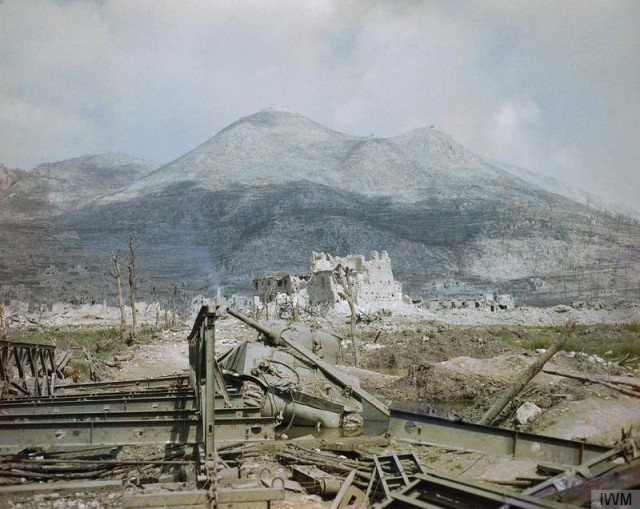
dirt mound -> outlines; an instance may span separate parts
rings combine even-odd
[[[407,375],[388,387],[387,396],[395,396],[396,401],[412,401],[422,405],[426,404],[441,414],[452,413],[466,420],[471,420],[482,415],[483,411],[497,396],[505,387],[504,383],[495,379],[478,375],[453,371],[439,364],[425,363],[410,367]]]
[[[493,357],[514,349],[501,341],[499,337],[479,328],[470,328],[464,329],[456,327],[440,326],[436,327],[421,325],[413,329],[404,329],[392,335],[383,335],[381,342],[384,348],[364,352],[364,365],[370,369],[392,369],[396,368],[407,369],[416,364],[416,360],[422,362],[431,363],[445,361],[460,356],[466,356],[484,359]]]
[[[503,354],[489,359],[479,359],[462,356],[438,363],[423,363],[409,367],[407,375],[386,388],[385,395],[394,398],[398,401],[412,401],[429,406],[442,413],[452,412],[466,420],[472,421],[477,420],[535,359],[535,357],[515,354]],[[543,373],[539,373],[505,411],[498,422],[502,422],[509,419],[517,407],[525,401],[531,401],[543,409],[547,409],[563,399],[579,400],[584,398],[586,389],[583,384],[577,381]],[[573,362],[575,359],[560,357],[558,365],[553,361],[549,363],[552,367],[561,366],[566,367],[567,361]]]

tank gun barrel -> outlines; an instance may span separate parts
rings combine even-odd
[[[273,331],[247,316],[231,308],[227,308],[227,312],[232,316],[243,322],[254,329],[258,331],[273,341],[277,341],[279,335]]]

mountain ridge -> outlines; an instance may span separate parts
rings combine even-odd
[[[190,182],[210,190],[220,190],[235,185],[271,185],[304,179],[324,185],[333,185],[342,189],[391,196],[402,201],[419,200],[421,191],[437,185],[444,186],[454,179],[517,178],[486,161],[461,145],[450,136],[433,128],[418,128],[392,138],[375,138],[343,134],[325,127],[301,115],[286,112],[264,111],[238,120],[184,155],[165,165],[118,193],[110,196],[104,202],[130,199],[144,194],[160,192],[164,187],[183,182]]]
[[[63,212],[87,205],[98,198],[128,184],[155,169],[156,165],[128,155],[119,153],[104,153],[81,156],[51,163],[42,163],[31,170],[22,172],[18,180],[0,194],[0,214],[16,214],[21,216],[38,215],[48,215]]]
[[[389,139],[346,135],[322,126],[301,115],[268,111],[242,118],[180,157],[159,168],[114,160],[115,156],[56,163],[35,173],[41,185],[35,194],[19,180],[10,187],[15,201],[0,193],[0,220],[4,216],[5,243],[0,246],[0,295],[88,301],[102,300],[113,295],[112,282],[104,276],[112,251],[125,247],[129,233],[137,238],[142,272],[139,294],[145,300],[159,300],[172,284],[180,284],[194,293],[212,293],[219,285],[225,294],[250,292],[253,275],[270,271],[306,271],[311,251],[324,251],[340,256],[386,250],[391,254],[395,275],[412,298],[442,298],[498,291],[512,293],[517,302],[549,304],[609,295],[640,297],[640,222],[623,216],[605,213],[547,190],[466,149],[447,134],[431,128],[419,128]],[[44,177],[56,172],[68,179],[58,188]],[[96,177],[118,174],[105,188]],[[1,214],[11,206],[21,206],[21,215]],[[83,177],[70,183],[78,173]]]

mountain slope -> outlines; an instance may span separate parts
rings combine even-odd
[[[512,187],[535,187],[488,163],[456,142],[449,136],[435,129],[420,128],[394,138],[370,138],[347,135],[330,130],[300,115],[275,111],[263,111],[235,122],[195,149],[136,182],[124,190],[107,198],[104,202],[130,199],[144,194],[157,193],[170,186],[186,182],[211,191],[229,189],[238,185],[265,186],[303,180],[344,190],[368,194],[389,196],[401,201],[418,201],[428,192],[448,193],[452,183],[469,188],[469,192],[478,192],[485,181],[494,180],[492,193],[499,192],[506,196]]]
[[[89,155],[53,163],[45,163],[28,172],[23,172],[20,178],[0,194],[0,214],[17,214],[31,216],[38,214],[47,215],[54,213],[59,213],[81,207],[100,197],[110,193],[137,180],[158,167],[152,164],[127,155],[107,153],[96,155]]]
[[[511,292],[519,302],[548,303],[613,296],[634,298],[640,290],[640,223],[624,216],[604,213],[539,187],[470,152],[447,135],[433,129],[417,129],[392,139],[366,138],[337,133],[297,114],[267,111],[241,119],[185,155],[151,173],[140,172],[139,178],[122,188],[100,188],[76,178],[77,186],[48,187],[42,210],[53,210],[44,229],[40,221],[16,222],[0,252],[0,293],[33,295],[47,299],[100,300],[112,294],[112,282],[104,276],[112,251],[125,248],[129,232],[136,235],[141,273],[139,296],[149,301],[164,298],[172,284],[182,284],[192,294],[214,292],[217,285],[226,293],[249,293],[254,275],[275,271],[305,272],[311,251],[326,251],[340,256],[385,249],[392,257],[395,275],[412,298],[499,291]],[[27,179],[23,178],[8,189],[12,191]],[[47,248],[37,241],[44,237]]]

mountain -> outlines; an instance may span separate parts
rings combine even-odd
[[[134,183],[125,190],[102,200],[103,203],[161,192],[171,186],[187,184],[211,191],[227,190],[237,186],[268,186],[303,180],[369,196],[390,196],[399,201],[418,200],[437,189],[439,193],[457,193],[461,186],[477,191],[488,180],[495,181],[494,191],[505,193],[508,188],[522,186],[523,182],[467,150],[449,136],[435,129],[419,128],[394,138],[377,138],[346,135],[326,128],[301,115],[270,110],[243,118],[232,124],[192,151]],[[451,186],[452,182],[458,184],[457,189]]]
[[[19,180],[27,173],[22,170],[18,169],[10,169],[6,167],[0,163],[0,193],[2,193],[8,189]]]
[[[510,165],[496,161],[490,162],[500,168],[525,181],[535,185],[550,192],[556,193],[582,204],[589,206],[608,213],[625,215],[636,219],[640,219],[640,210],[609,200],[604,199],[571,186],[556,178],[541,174],[516,166]]]
[[[89,155],[53,163],[45,163],[28,172],[22,172],[12,185],[0,191],[0,214],[23,215],[29,217],[59,213],[79,208],[140,178],[154,170],[157,166],[130,156],[121,154],[106,153],[95,155]]]
[[[107,189],[73,178],[75,186],[67,185],[48,192],[48,205],[13,226],[8,246],[0,249],[0,293],[52,300],[71,299],[78,301],[102,300],[113,294],[112,283],[105,275],[112,251],[125,248],[129,232],[137,238],[141,279],[138,292],[142,299],[165,299],[172,284],[184,285],[186,293],[213,293],[218,286],[226,293],[251,293],[251,278],[270,271],[306,272],[312,250],[342,255],[385,250],[391,254],[395,275],[410,296],[427,298],[495,291],[511,292],[519,302],[546,304],[606,296],[637,298],[640,286],[640,222],[622,215],[605,213],[547,190],[466,149],[449,136],[435,129],[421,128],[393,138],[358,137],[333,131],[297,114],[265,111],[238,120],[187,154],[153,171],[128,176]],[[32,218],[50,209],[46,228]]]

